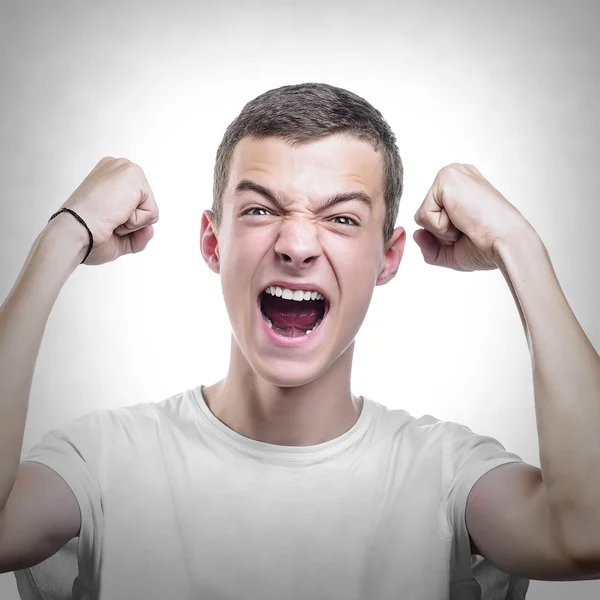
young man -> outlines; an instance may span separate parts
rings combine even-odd
[[[352,93],[321,83],[273,89],[250,102],[228,129],[217,153],[213,208],[202,216],[200,248],[208,267],[219,275],[232,330],[228,376],[213,385],[187,390],[162,402],[98,411],[51,432],[18,464],[31,380],[45,322],[63,283],[88,253],[88,227],[94,242],[86,264],[100,264],[146,247],[159,212],[142,170],[125,159],[103,158],[65,204],[85,222],[64,211],[51,220],[39,236],[0,314],[0,457],[0,570],[16,570],[22,597],[267,599],[524,598],[529,579],[592,579],[600,570],[600,479],[595,473],[600,454],[600,360],[565,301],[542,241],[524,217],[470,165],[450,165],[440,171],[414,219],[422,228],[413,235],[427,263],[463,270],[500,268],[520,310],[532,355],[542,470],[526,464],[495,441],[454,423],[409,415],[353,393],[350,386],[354,339],[364,319],[375,285],[384,285],[396,275],[406,243],[404,228],[394,228],[402,189],[402,165],[391,130],[376,109]]]

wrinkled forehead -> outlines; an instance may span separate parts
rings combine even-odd
[[[384,171],[384,161],[382,152],[376,150],[371,143],[348,134],[336,134],[312,141],[292,144],[281,138],[271,137],[260,139],[245,137],[239,141],[233,152],[227,186],[224,195],[225,202],[235,201],[235,190],[240,181],[249,180],[276,190],[285,199],[289,201],[319,199],[346,192],[363,192],[374,200],[374,209],[383,209]]]

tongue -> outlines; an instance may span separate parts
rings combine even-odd
[[[263,313],[270,319],[274,327],[282,329],[296,328],[305,331],[313,328],[317,321],[323,314],[323,301],[318,300],[300,301],[288,300],[267,294],[263,294],[261,305]]]

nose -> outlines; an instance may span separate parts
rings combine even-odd
[[[275,251],[280,259],[286,266],[298,269],[305,268],[313,264],[321,254],[322,250],[316,233],[315,226],[301,219],[288,219],[281,225],[275,247]]]

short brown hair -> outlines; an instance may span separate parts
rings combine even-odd
[[[227,129],[217,151],[214,173],[213,200],[212,208],[215,225],[219,226],[222,218],[223,196],[228,180],[231,160],[235,146],[244,137],[264,138],[275,137],[281,138],[292,144],[312,141],[336,133],[347,133],[370,142],[377,151],[383,147],[385,177],[384,194],[386,209],[383,235],[385,244],[390,238],[394,229],[403,188],[403,168],[394,133],[379,111],[361,97],[344,89],[321,83],[306,83],[294,85],[288,85],[267,91],[246,104],[240,113]]]

